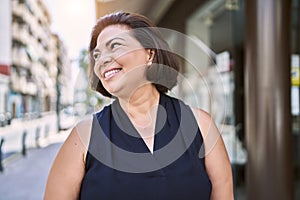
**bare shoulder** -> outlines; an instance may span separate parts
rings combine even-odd
[[[89,144],[92,127],[93,119],[92,117],[87,117],[85,118],[76,124],[76,125],[72,130],[69,137],[66,142],[66,145],[74,143],[78,143],[81,147],[82,150],[84,154],[84,159],[85,159]],[[69,139],[69,143],[68,141]]]
[[[90,117],[86,117],[77,123],[76,126],[72,129],[75,130],[79,137],[84,138],[90,135],[92,126],[93,120],[92,116],[88,116]]]
[[[219,134],[219,132],[210,114],[207,112],[201,109],[192,107],[192,111],[197,121],[199,127],[201,131],[203,138],[206,138],[210,132],[211,135],[212,134],[216,135],[215,136]]]
[[[85,161],[86,153],[88,148],[88,144],[90,136],[90,132],[92,121],[91,119],[85,119],[78,123],[71,131],[68,137],[63,144],[58,153],[54,161],[49,174],[48,178],[45,192],[44,199],[78,199],[80,191],[80,187],[82,179],[85,173]]]
[[[192,110],[194,114],[196,114],[197,117],[208,118],[206,119],[211,118],[210,114],[207,112],[201,109],[193,107],[191,107]]]
[[[217,150],[218,149],[222,151],[226,154],[227,154],[223,140],[219,130],[216,125],[211,115],[207,112],[201,109],[196,108],[192,108],[192,110],[196,119],[201,133],[203,138],[205,151],[205,155],[206,157],[212,152]]]
[[[206,169],[213,186],[211,199],[224,199],[229,200],[233,199],[233,187],[231,167],[228,155],[221,135],[210,114],[200,109],[192,108],[194,114],[203,137],[205,152],[205,159],[205,163]]]

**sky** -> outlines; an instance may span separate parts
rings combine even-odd
[[[77,59],[79,55],[80,50],[84,48],[87,49],[89,43],[90,35],[93,26],[96,20],[95,15],[95,1],[93,0],[43,0],[45,4],[49,10],[52,21],[51,29],[53,33],[57,33],[66,46],[70,59]]]

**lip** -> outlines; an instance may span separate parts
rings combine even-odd
[[[123,69],[121,68],[113,67],[115,68],[111,68],[104,70],[101,74],[101,76],[105,79],[103,80],[107,80],[113,77],[117,74]],[[106,77],[105,78],[105,74],[111,71],[115,71],[113,70],[119,70],[119,71],[110,75]]]

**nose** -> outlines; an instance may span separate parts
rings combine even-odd
[[[105,56],[105,54],[100,57],[102,58],[99,58],[99,61],[100,67],[105,67],[112,62],[113,59],[112,59],[111,55],[107,54]]]

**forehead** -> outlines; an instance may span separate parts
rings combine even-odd
[[[117,37],[119,38],[128,39],[133,38],[131,34],[131,30],[128,26],[124,25],[116,24],[118,25],[110,25],[104,28],[99,35],[97,39],[98,46],[101,43],[105,43],[105,42]]]

